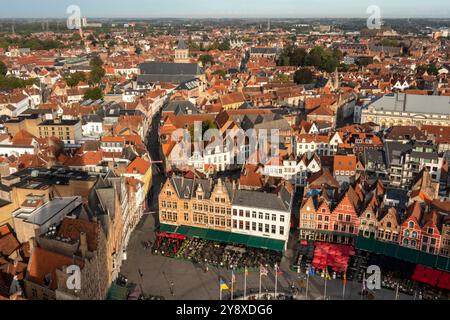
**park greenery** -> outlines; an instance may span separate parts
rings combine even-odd
[[[90,70],[89,82],[92,84],[99,84],[106,73],[105,69],[103,67],[103,62],[100,57],[96,56],[90,61],[91,72]]]
[[[87,80],[86,77],[85,73],[81,72],[77,72],[73,73],[70,73],[64,76],[64,80],[65,80],[68,86],[73,87],[77,86],[80,82],[83,82]]]
[[[6,49],[11,46],[16,46],[20,48],[28,48],[32,50],[48,50],[60,48],[64,47],[63,43],[59,41],[51,39],[39,39],[34,37],[26,38],[18,38],[0,37],[0,48]]]
[[[320,46],[316,46],[309,52],[302,48],[295,47],[291,45],[285,48],[278,61],[278,65],[283,66],[290,66],[303,67],[310,66],[315,67],[320,70],[331,73],[334,72],[339,65],[339,63],[342,58],[342,54],[340,51],[327,49]]]
[[[84,99],[87,100],[89,99],[93,100],[97,100],[102,99],[104,95],[102,89],[99,87],[93,87],[95,88],[91,88],[87,89],[84,95]]]

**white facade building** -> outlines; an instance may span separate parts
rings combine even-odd
[[[232,204],[232,232],[247,235],[273,239],[284,241],[286,247],[289,235],[292,204],[293,196],[284,186],[278,194],[260,192],[256,191],[240,190],[236,190]]]

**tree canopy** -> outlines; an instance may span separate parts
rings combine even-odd
[[[7,72],[7,67],[3,61],[0,61],[0,76],[6,76]]]
[[[74,73],[70,73],[65,76],[64,79],[66,81],[67,85],[71,87],[75,87],[77,85],[81,82],[87,81],[86,76],[83,72],[76,72]]]
[[[209,55],[204,54],[206,55],[201,55],[199,58],[199,60],[202,64],[204,66],[209,65],[207,64],[212,65],[214,64],[214,60],[213,56]]]
[[[103,68],[103,62],[100,57],[96,56],[90,61],[91,70],[89,79],[92,84],[96,84],[100,83],[103,77],[105,76],[106,72]]]
[[[294,82],[297,84],[308,84],[313,82],[313,74],[310,69],[306,68],[302,68],[302,69],[297,70],[294,75]]]
[[[100,87],[97,87],[93,88],[87,89],[84,95],[84,99],[98,100],[103,98],[104,95],[102,90]]]
[[[278,61],[278,65],[285,66],[313,66],[323,71],[330,72],[328,73],[335,71],[338,66],[340,61],[342,58],[342,53],[338,50],[332,50],[324,48],[320,46],[315,47],[308,53],[302,48],[296,48],[291,45],[285,48],[283,52]]]

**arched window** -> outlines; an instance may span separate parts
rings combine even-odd
[[[408,239],[405,238],[403,241],[403,245],[408,246],[409,243]]]
[[[391,222],[387,222],[387,228],[391,228]]]
[[[414,228],[414,222],[412,221],[410,221],[408,225],[409,228]]]

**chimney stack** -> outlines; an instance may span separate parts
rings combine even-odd
[[[31,256],[35,248],[38,247],[36,238],[35,237],[31,237],[33,238],[29,239],[29,244],[30,250],[29,248],[30,256]]]
[[[85,232],[81,232],[80,235],[80,242],[79,249],[82,257],[85,258],[87,254],[88,250],[87,241],[87,237]]]

